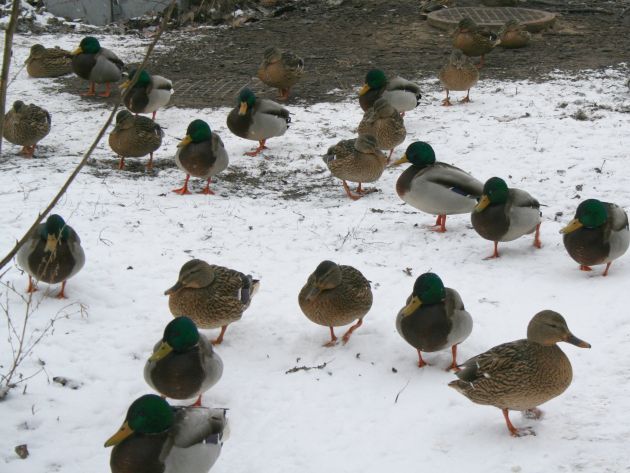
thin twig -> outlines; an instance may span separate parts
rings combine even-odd
[[[4,119],[6,104],[6,94],[8,83],[8,79],[12,53],[13,37],[16,29],[20,7],[20,0],[13,0],[10,20],[5,35],[5,42],[2,67],[2,71],[0,77],[0,157],[2,154],[2,145],[4,125]]]
[[[410,380],[408,380],[406,384],[403,387],[397,394],[394,401],[396,404],[398,400],[401,393],[406,389],[410,382]]]
[[[315,369],[320,370],[324,369],[327,365],[333,361],[334,360],[330,360],[330,361],[322,363],[322,364],[314,366],[296,366],[286,371],[285,370],[285,374],[296,373],[294,372],[303,371],[309,371]]]

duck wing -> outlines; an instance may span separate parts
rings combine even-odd
[[[479,198],[483,191],[483,184],[472,176],[459,168],[445,163],[437,163],[427,169],[425,178],[430,181],[448,188],[454,192],[461,195]]]

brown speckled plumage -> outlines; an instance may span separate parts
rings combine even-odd
[[[459,23],[453,34],[453,47],[462,51],[467,56],[483,56],[492,51],[499,42],[496,34],[481,28],[473,21],[469,18],[464,18]]]
[[[403,142],[406,137],[406,131],[403,118],[395,108],[384,98],[379,98],[372,107],[365,112],[357,131],[359,135],[371,135],[375,137],[378,148],[384,150],[392,150]]]
[[[524,47],[529,44],[531,37],[530,33],[520,24],[514,20],[509,20],[501,29],[498,34],[500,41],[499,47],[513,49]]]
[[[63,76],[72,72],[72,59],[71,52],[58,48],[46,48],[40,44],[36,44],[31,47],[29,56],[25,62],[27,71],[30,76],[36,78],[49,78]]]
[[[51,118],[49,113],[44,109],[38,106],[31,104],[26,104],[19,100],[14,102],[13,107],[5,114],[4,129],[3,133],[5,139],[14,144],[24,146],[22,153],[30,156],[34,153],[35,145],[49,133],[51,124]]]
[[[295,85],[302,76],[304,71],[304,62],[300,57],[289,51],[283,51],[275,47],[269,47],[264,52],[264,56],[257,73],[258,78],[268,86],[280,89],[282,99],[288,97],[289,89]]]
[[[479,78],[479,72],[476,66],[460,50],[456,49],[452,51],[447,63],[441,69],[439,75],[439,79],[446,92],[447,96],[443,104],[450,105],[449,96],[449,91],[467,91],[475,85]],[[469,102],[469,93],[463,101]]]
[[[343,140],[328,149],[324,161],[333,175],[338,178],[347,181],[363,183],[368,182],[374,182],[380,178],[386,165],[387,159],[385,155],[376,148],[376,139],[370,135],[360,135],[358,139]]]
[[[132,115],[128,110],[121,110],[116,117],[116,125],[109,137],[109,144],[113,151],[118,154],[121,158],[130,157],[143,157],[150,153],[151,157],[149,163],[150,168],[152,161],[152,153],[158,149],[162,142],[163,132],[160,126],[152,120],[147,117]],[[121,169],[124,165],[124,161],[121,160]]]

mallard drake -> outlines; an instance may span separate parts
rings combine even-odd
[[[40,44],[36,44],[31,47],[29,56],[25,61],[27,73],[32,77],[37,78],[50,78],[62,76],[72,72],[72,57],[71,52],[58,48],[46,48]]]
[[[471,213],[471,221],[474,229],[483,238],[494,242],[494,253],[486,259],[499,258],[498,247],[498,242],[512,241],[522,236],[535,232],[534,244],[535,248],[541,248],[540,233],[541,215],[539,202],[528,193],[522,190],[508,187],[503,179],[496,177],[491,177],[484,185],[481,198]]]
[[[532,35],[516,20],[508,20],[498,33],[498,36],[500,41],[499,46],[503,48],[511,49],[522,48],[529,44]]]
[[[49,284],[63,284],[57,298],[67,298],[64,293],[67,280],[80,271],[85,262],[85,255],[81,245],[81,241],[77,233],[59,215],[53,214],[47,218],[46,222],[39,225],[20,249],[17,255],[18,265],[29,274],[29,283],[27,292],[33,292],[37,290],[32,280],[43,281]]]
[[[366,111],[357,131],[359,135],[373,135],[376,139],[377,147],[382,150],[391,150],[387,159],[388,163],[393,153],[394,149],[404,141],[406,137],[406,131],[403,118],[398,112],[385,98],[381,97],[374,103],[373,107]]]
[[[622,208],[612,203],[602,202],[596,199],[589,199],[580,203],[576,211],[575,218],[559,232],[564,234],[563,241],[565,247],[572,258],[580,264],[580,269],[584,271],[591,271],[590,266],[605,263],[606,267],[603,276],[607,276],[609,268],[613,261],[623,255],[630,245],[630,234],[627,214]]]
[[[144,68],[140,73],[138,79],[129,92],[124,95],[124,104],[132,113],[152,113],[152,119],[155,120],[157,110],[164,107],[168,104],[173,93],[172,82],[164,77],[157,75],[150,75]],[[132,78],[136,75],[137,69],[131,69],[128,75],[129,79],[119,86],[124,90],[128,89]]]
[[[334,346],[337,341],[334,331],[334,327],[349,324],[357,320],[342,337],[343,344],[348,342],[353,332],[362,325],[363,318],[371,308],[373,299],[370,283],[358,270],[351,266],[337,264],[331,261],[322,261],[309,277],[306,283],[299,293],[298,300],[301,309],[308,319],[317,324],[329,327],[331,338],[324,346],[329,347]]]
[[[394,163],[395,166],[409,161],[412,165],[401,174],[396,183],[396,191],[400,198],[408,204],[424,212],[437,215],[435,230],[441,232],[446,232],[445,224],[447,215],[469,213],[475,207],[477,199],[481,196],[483,184],[466,172],[454,166],[441,162],[437,162],[433,148],[427,143],[418,141],[409,145],[403,157]]]
[[[3,134],[5,139],[12,143],[23,147],[19,154],[29,157],[33,157],[37,143],[43,139],[49,133],[51,124],[51,116],[46,110],[38,106],[31,104],[27,105],[23,102],[17,99],[14,103],[12,108],[6,113],[5,117]]]
[[[105,447],[114,446],[110,458],[111,473],[207,473],[219,457],[223,443],[228,437],[228,423],[225,409],[194,407],[172,407],[163,399],[157,395],[149,394],[140,397],[133,402],[127,412],[124,423],[116,433],[105,442]]]
[[[180,400],[198,397],[195,406],[201,406],[201,398],[202,394],[216,384],[223,374],[223,363],[220,357],[214,351],[211,344],[204,335],[200,334],[194,322],[188,317],[182,316],[174,319],[166,326],[162,339],[155,345],[153,353],[146,363],[144,370],[144,378],[149,385],[163,396]]]
[[[140,116],[135,116],[126,110],[120,110],[116,116],[116,124],[114,129],[109,136],[109,144],[113,151],[117,153],[120,157],[119,169],[124,169],[126,157],[142,157],[149,154],[150,158],[146,168],[151,169],[153,165],[153,152],[159,148],[162,142],[163,132],[160,126],[152,120],[146,117]]]
[[[537,406],[558,396],[568,388],[572,380],[572,368],[569,360],[556,343],[562,341],[584,348],[591,348],[590,344],[575,337],[568,328],[565,320],[559,313],[549,310],[543,310],[532,318],[527,329],[527,338],[499,345],[464,362],[456,374],[459,379],[449,383],[449,385],[477,404],[496,406],[502,410],[509,431],[512,436],[520,436],[535,433],[530,429],[516,429],[509,420],[509,410],[519,410],[534,418],[540,418],[542,413]]]
[[[212,344],[220,344],[223,340],[228,324],[241,319],[243,313],[249,306],[254,295],[258,291],[259,281],[254,279],[249,275],[221,266],[211,265],[202,260],[194,259],[184,264],[180,271],[177,283],[165,291],[165,295],[169,295],[169,307],[172,314],[176,317],[185,315],[191,318],[201,329],[211,329],[221,327],[221,332],[218,338],[212,341]]]
[[[481,60],[478,66],[480,69],[484,64],[484,56],[490,52],[498,45],[500,41],[495,33],[481,28],[470,18],[466,17],[459,22],[457,27],[453,34],[453,47],[462,51],[467,56],[481,56]]]
[[[244,88],[239,93],[237,106],[230,112],[227,118],[227,125],[231,132],[239,137],[260,142],[258,148],[245,154],[249,156],[255,156],[265,149],[266,140],[272,137],[281,136],[285,133],[291,120],[289,111],[277,103],[266,99],[260,99],[248,88]]]
[[[329,148],[323,160],[333,175],[342,180],[343,186],[346,193],[352,200],[357,200],[370,191],[362,189],[362,183],[373,182],[380,178],[387,163],[387,158],[377,147],[376,139],[370,135],[359,135],[357,139],[343,140]],[[358,182],[357,194],[352,194],[346,181]]]
[[[417,349],[419,359],[418,366],[422,367],[428,364],[422,358],[421,351],[430,352],[440,351],[450,347],[452,351],[452,362],[448,370],[457,370],[458,366],[456,361],[457,345],[464,341],[471,333],[473,324],[470,314],[465,309],[459,293],[453,289],[444,287],[442,280],[435,273],[424,273],[416,279],[412,294],[408,297],[405,307],[400,310],[396,319],[396,327],[399,334],[412,346]]]
[[[479,72],[477,67],[458,49],[454,49],[449,57],[448,61],[441,69],[439,75],[439,79],[446,92],[446,98],[442,101],[442,105],[447,106],[452,105],[449,99],[449,91],[467,91],[467,95],[461,102],[466,103],[470,102],[469,94],[470,90],[477,82],[479,78]]]
[[[88,36],[82,39],[78,48],[72,52],[72,69],[78,76],[91,82],[88,91],[80,95],[91,96],[95,95],[95,83],[105,83],[106,91],[98,96],[109,97],[111,92],[111,83],[121,80],[124,63],[110,50],[102,47],[96,38]]]
[[[225,170],[229,163],[228,156],[221,138],[216,133],[212,132],[209,126],[205,121],[197,119],[188,124],[186,135],[178,145],[175,161],[179,169],[186,173],[186,178],[182,188],[174,189],[173,192],[183,195],[190,194],[187,186],[190,176],[207,179],[207,186],[199,193],[215,195],[210,188],[211,177]]]
[[[418,86],[412,82],[400,77],[396,77],[390,80],[388,79],[383,71],[379,69],[372,69],[366,74],[365,83],[359,92],[359,103],[363,111],[366,111],[373,106],[377,99],[384,97],[402,116],[407,111],[411,111],[417,106],[422,95]]]
[[[290,89],[295,85],[302,76],[304,71],[304,61],[300,57],[289,51],[283,51],[275,47],[268,47],[264,52],[262,61],[257,72],[257,76],[262,82],[271,87],[278,88],[280,93],[279,100],[288,100]]]

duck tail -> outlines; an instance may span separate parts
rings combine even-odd
[[[243,283],[240,293],[241,303],[245,305],[250,305],[251,300],[258,290],[260,283],[260,281],[256,279],[253,279],[251,275],[243,275],[242,279]]]

